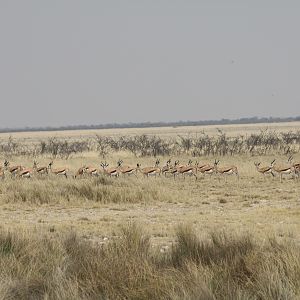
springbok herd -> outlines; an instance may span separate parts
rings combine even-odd
[[[119,160],[116,167],[110,167],[106,162],[102,162],[99,168],[90,166],[83,166],[78,169],[73,177],[75,178],[86,177],[90,177],[102,175],[106,175],[112,177],[118,177],[121,175],[133,175],[137,177],[138,172],[139,173],[146,177],[163,175],[166,177],[173,177],[174,179],[179,176],[184,179],[187,176],[194,176],[196,180],[199,175],[234,175],[239,179],[239,174],[237,166],[219,166],[219,160],[215,160],[214,164],[210,164],[195,162],[194,165],[191,159],[187,164],[180,164],[178,160],[171,164],[171,159],[168,160],[164,166],[160,167],[160,160],[157,159],[154,166],[145,167],[141,168],[141,164],[137,163],[136,167],[124,165],[122,160]],[[0,178],[4,179],[7,172],[11,178],[30,178],[36,176],[47,176],[50,174],[57,176],[61,176],[68,177],[68,168],[53,168],[53,160],[46,166],[38,166],[38,164],[35,160],[32,168],[27,168],[20,165],[11,165],[9,161],[5,160],[3,166],[0,166]],[[294,179],[300,177],[300,162],[294,162],[293,157],[289,157],[286,166],[278,166],[274,159],[270,165],[262,166],[260,162],[254,162],[257,172],[265,176],[265,175],[270,174],[274,177],[276,173],[282,182],[283,175],[292,175]]]

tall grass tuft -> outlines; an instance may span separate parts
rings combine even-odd
[[[114,239],[105,244],[96,243],[82,238],[73,232],[54,236],[38,236],[30,234],[0,232],[0,299],[195,299],[298,299],[300,294],[300,246],[293,243],[280,243],[274,238],[268,239],[263,243],[256,242],[251,236],[228,234],[224,232],[215,232],[207,239],[200,239],[190,227],[182,226],[177,229],[177,239],[170,251],[163,253],[152,247],[151,238],[139,225],[135,223],[124,225]]]

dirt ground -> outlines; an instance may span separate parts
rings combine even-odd
[[[148,181],[145,183],[156,187],[163,185],[167,187],[165,191],[174,195],[168,202],[152,201],[148,203],[136,203],[104,204],[85,201],[81,203],[34,205],[18,203],[7,203],[0,206],[1,229],[23,231],[32,230],[38,233],[50,232],[57,233],[72,230],[89,239],[100,242],[104,242],[114,237],[116,229],[126,222],[136,222],[145,227],[152,237],[154,244],[169,245],[174,239],[174,231],[180,223],[189,223],[201,234],[205,235],[214,229],[222,230],[255,232],[259,238],[268,235],[292,239],[300,243],[300,198],[299,181],[288,179],[282,184],[271,178],[266,180],[257,178],[243,178],[237,183],[235,178],[221,179],[202,178],[196,182],[189,177],[184,182],[174,183],[172,178],[144,179],[128,179],[134,181]],[[226,189],[222,187],[226,184]]]
[[[66,182],[76,182],[70,178],[66,181],[62,178],[45,180],[33,179],[16,182],[6,179],[0,183],[0,226],[1,230],[32,231],[41,234],[48,232],[54,235],[64,231],[74,230],[88,239],[103,243],[114,237],[118,227],[127,222],[136,222],[145,228],[151,234],[154,245],[170,244],[174,239],[174,231],[180,223],[189,223],[203,236],[214,230],[247,231],[262,239],[273,234],[279,238],[288,238],[300,243],[300,179],[294,180],[288,175],[281,183],[278,177],[267,176],[265,179],[254,167],[254,161],[262,161],[263,165],[271,162],[275,156],[251,157],[246,155],[234,157],[221,157],[221,165],[237,165],[240,175],[240,180],[234,177],[222,178],[199,175],[197,181],[192,178],[183,179],[163,178],[142,178],[142,176],[116,179],[101,192],[117,197],[126,198],[126,201],[93,201],[82,195],[69,201],[65,195],[42,204],[32,200],[37,195],[41,198],[45,195],[59,193],[59,189],[64,191]],[[300,121],[291,123],[213,126],[135,129],[90,131],[19,133],[13,134],[13,139],[32,141],[53,135],[73,138],[97,134],[110,135],[137,134],[145,133],[166,136],[194,133],[204,130],[210,134],[215,134],[219,128],[232,135],[249,134],[266,128],[283,131],[300,130]],[[67,165],[73,171],[83,164],[92,165],[100,163],[98,153],[88,153],[68,160],[57,161],[57,166]],[[94,181],[80,178],[72,188],[76,190],[90,188],[92,193],[97,192]],[[125,164],[136,165],[137,158],[125,153],[118,153],[108,159],[115,161],[121,157]],[[32,165],[32,158],[11,158],[14,163]],[[153,163],[153,158],[141,159],[143,167]],[[279,164],[285,164],[287,157],[277,155],[276,158]],[[43,157],[38,159],[41,165],[49,163],[49,158]],[[212,164],[215,158],[210,157],[202,159]],[[19,195],[27,190],[26,202]],[[179,157],[181,162],[187,161],[189,157]],[[296,153],[295,160],[300,160],[300,154]],[[1,134],[0,138],[7,138],[8,134]],[[167,157],[162,157],[161,162],[167,161]],[[139,200],[129,198],[139,196]]]

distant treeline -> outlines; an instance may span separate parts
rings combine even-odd
[[[0,128],[0,133],[15,132],[24,132],[47,131],[54,131],[77,130],[104,129],[125,128],[140,128],[163,127],[171,127],[190,126],[213,125],[243,124],[265,123],[288,122],[300,121],[300,116],[295,117],[289,117],[285,118],[275,117],[260,117],[262,118],[254,117],[249,118],[229,119],[213,120],[191,121],[164,122],[157,122],[129,123],[114,123],[94,125],[75,125],[56,127],[35,127],[13,128]]]

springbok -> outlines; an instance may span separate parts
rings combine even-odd
[[[206,163],[199,163],[197,160],[195,163],[195,166],[197,169],[199,171],[204,168],[206,167],[210,167],[210,165]]]
[[[17,176],[21,178],[31,178],[33,174],[33,169],[27,168],[25,168],[19,171]]]
[[[215,160],[214,166],[216,174],[223,175],[236,175],[239,180],[239,175],[237,167],[233,165],[231,166],[222,167],[218,167],[218,165],[220,161]]]
[[[170,173],[174,176],[174,180],[176,176],[180,174],[183,174],[183,177],[186,171],[188,171],[187,168],[193,168],[192,165],[192,160],[189,160],[188,164],[186,165],[181,165],[179,164],[179,160],[176,160],[173,167],[172,166]],[[194,171],[193,173],[195,173]]]
[[[259,162],[254,162],[254,164],[258,172],[264,176],[267,174],[271,174],[274,177],[275,176],[273,172],[273,168],[275,161],[275,159],[274,159],[269,166],[265,166],[263,167],[259,166],[262,164]]]
[[[87,166],[85,170],[86,174],[90,176],[99,176],[99,170],[97,168],[89,166]]]
[[[155,167],[149,167],[141,168],[141,164],[137,163],[137,171],[140,171],[144,176],[145,177],[153,176],[157,177],[156,176],[161,174],[161,170],[158,166],[160,161],[157,158],[155,165]]]
[[[39,175],[43,175],[48,174],[48,167],[44,166],[42,167],[38,167],[38,162],[34,161],[33,167],[33,171]]]
[[[121,174],[130,176],[131,175],[137,176],[136,173],[137,169],[129,166],[122,166],[123,162],[123,160],[119,160],[118,163],[118,170],[119,170]]]
[[[197,168],[193,166],[185,166],[187,167],[182,167],[178,169],[179,175],[180,173],[181,175],[182,173],[184,180],[186,175],[193,176],[194,176],[197,181],[197,174],[196,176],[197,170]]]
[[[8,170],[11,176],[12,177],[16,177],[18,175],[20,171],[24,169],[21,165],[11,166],[10,168],[10,162],[7,160],[5,160],[4,165],[5,169]]]
[[[169,173],[171,173],[173,175],[174,179],[175,179],[178,174],[179,176],[179,170],[182,168],[186,167],[188,165],[181,165],[179,164],[179,160],[177,160],[174,162],[174,166],[171,167]]]
[[[86,172],[86,167],[84,166],[82,167],[80,167],[77,171],[74,176],[75,179],[79,177],[83,177]]]
[[[111,177],[119,177],[120,173],[117,167],[113,167],[108,169],[106,168],[110,165],[106,163],[108,162],[103,163],[102,161],[100,165],[103,169],[104,174],[105,174]]]
[[[280,176],[280,182],[282,182],[283,175],[287,175],[294,174],[295,177],[295,168],[289,160],[290,165],[288,166],[277,166],[275,162],[274,165],[272,169],[273,170]]]
[[[68,177],[67,173],[68,169],[64,167],[65,168],[52,169],[52,167],[54,163],[55,162],[51,161],[48,166],[48,167],[52,174],[59,176],[65,176],[66,178]]]
[[[172,169],[170,165],[171,163],[171,159],[169,159],[166,163],[166,165],[162,167],[161,172],[161,173],[165,175],[166,178],[168,172],[169,174],[171,169]]]
[[[197,167],[197,171],[204,175],[211,175],[215,173],[215,167],[208,164],[204,164],[200,165],[200,167]]]

